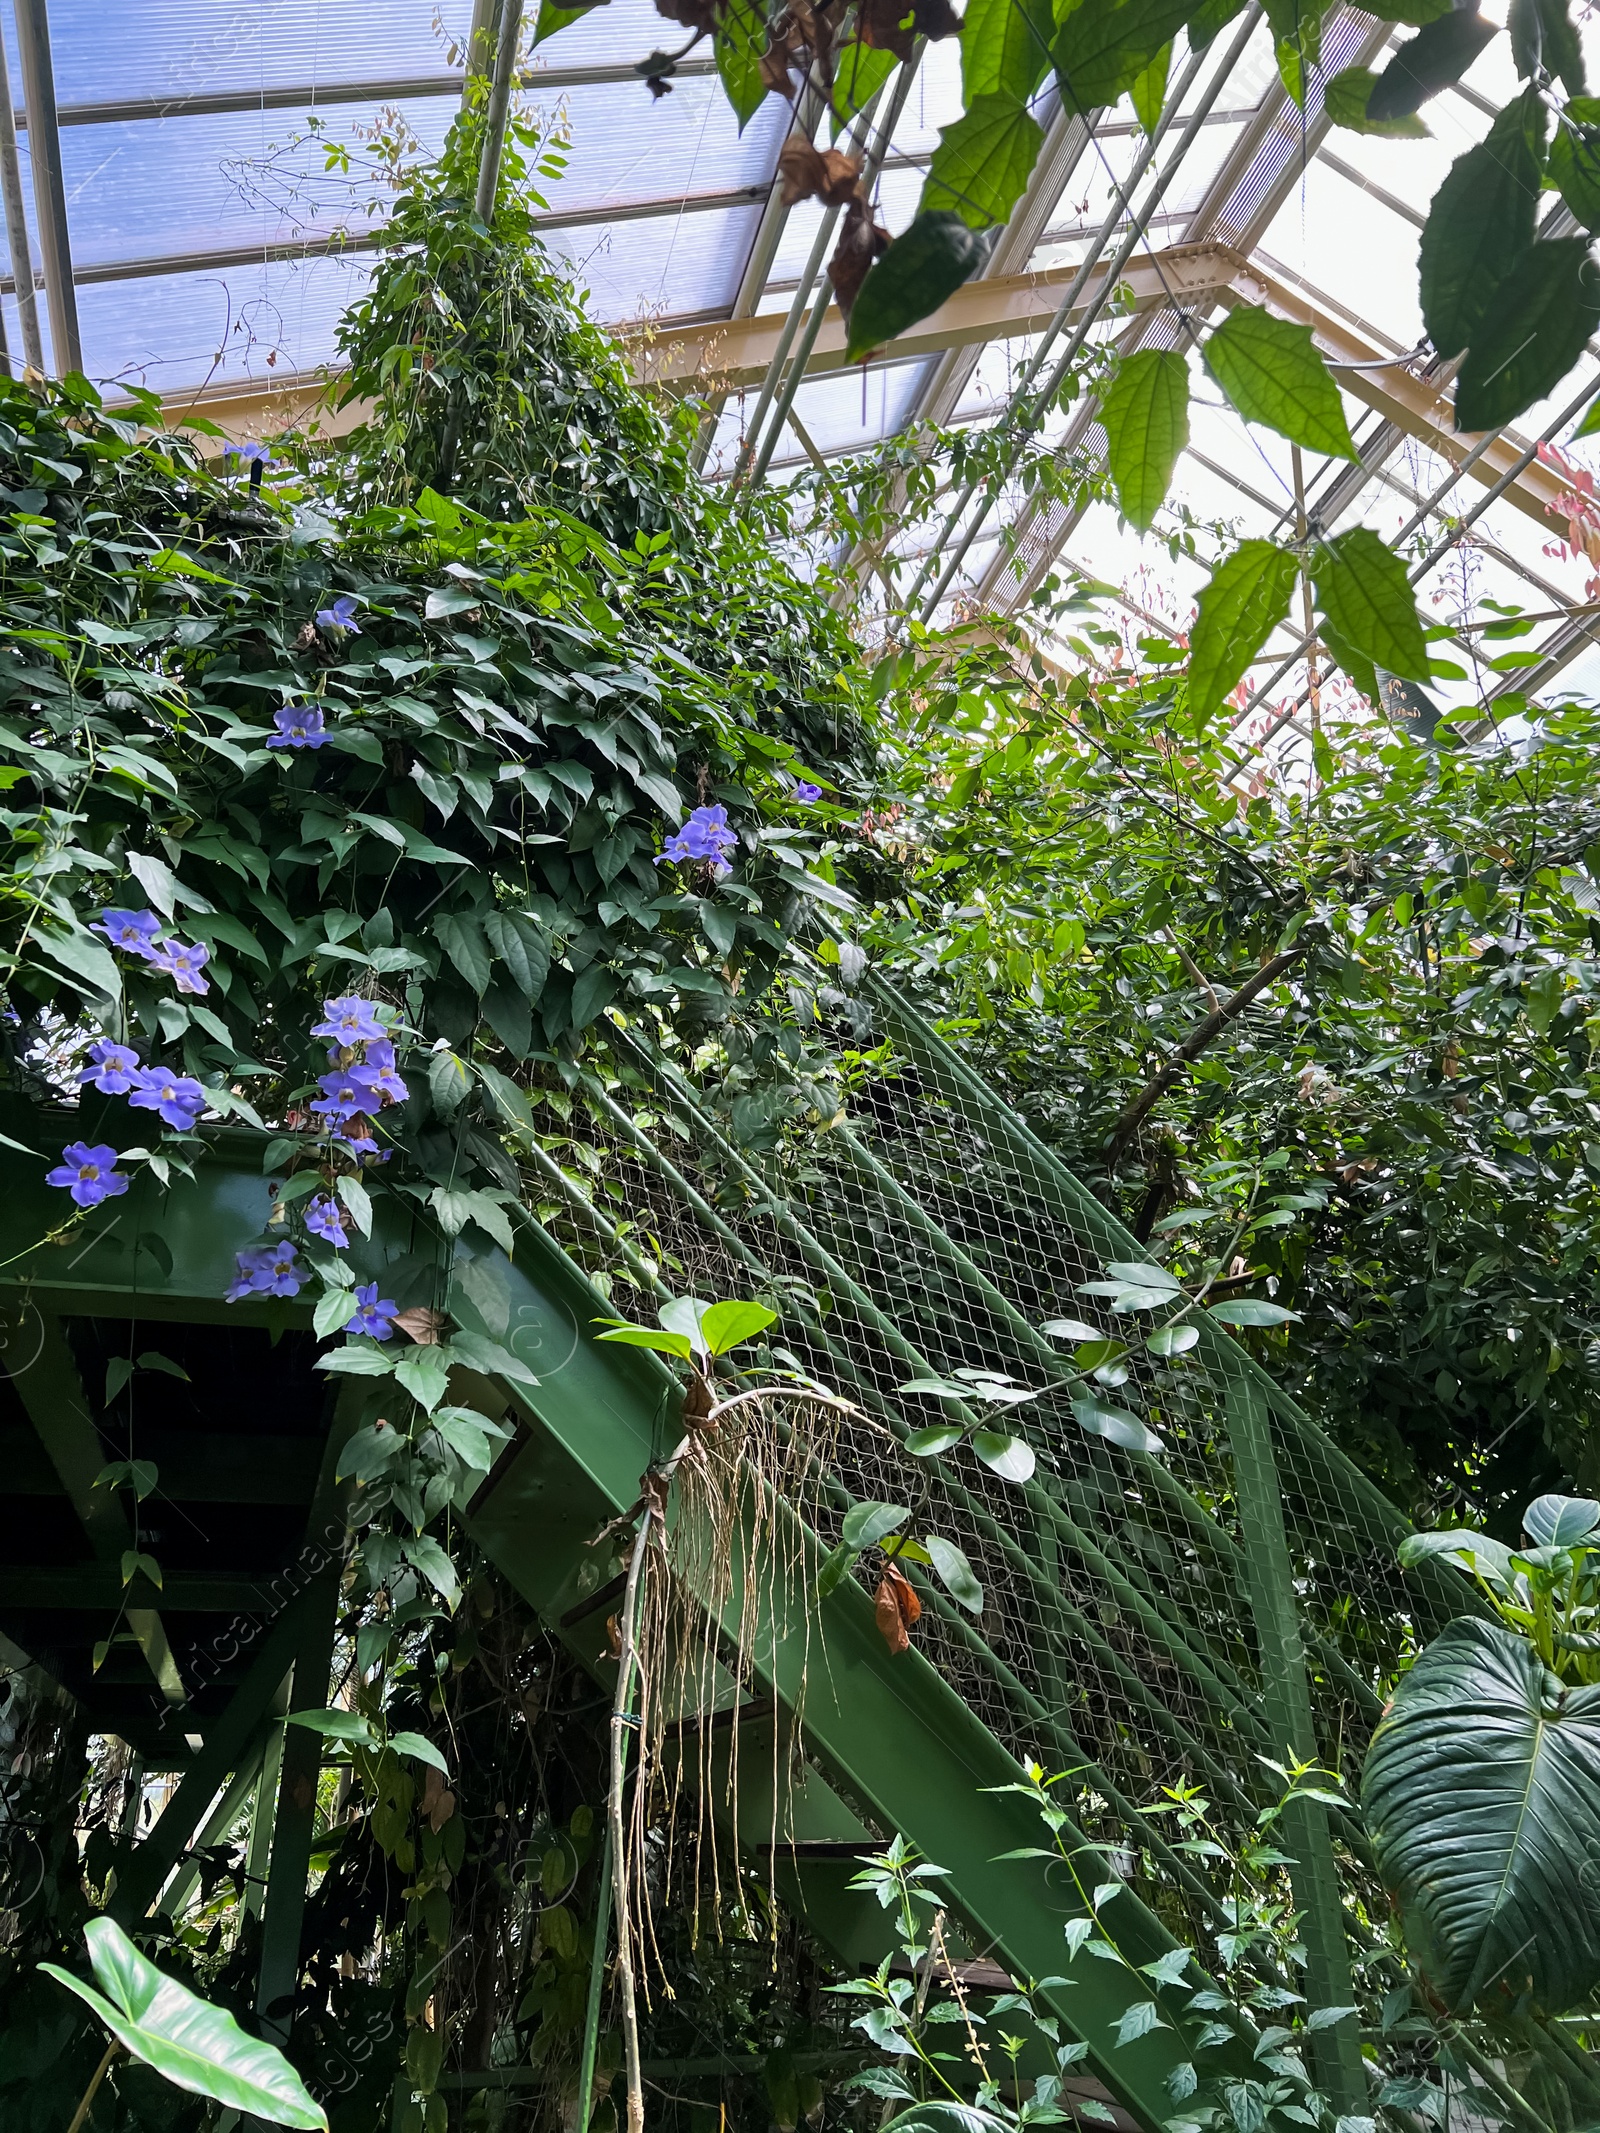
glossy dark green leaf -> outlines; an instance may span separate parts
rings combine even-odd
[[[1146,1452],[1157,1452],[1164,1449],[1163,1440],[1142,1421],[1127,1410],[1111,1406],[1089,1397],[1082,1397],[1071,1402],[1074,1417],[1084,1431],[1126,1448]]]
[[[911,1432],[905,1440],[905,1450],[916,1458],[936,1456],[960,1441],[964,1433],[960,1425],[935,1425]]]
[[[549,972],[550,942],[535,920],[523,912],[502,909],[486,913],[484,929],[493,954],[503,964],[518,987],[530,1001],[538,1001]]]
[[[1295,553],[1265,540],[1248,540],[1223,559],[1199,595],[1197,616],[1190,640],[1189,691],[1195,715],[1205,715],[1221,704],[1241,679],[1270,634],[1286,615],[1299,569]]]
[[[713,52],[724,92],[738,120],[741,133],[769,93],[761,72],[761,59],[767,44],[765,10],[754,0],[730,0],[726,12],[721,15],[713,29]]]
[[[953,1542],[937,1535],[927,1534],[923,1543],[935,1571],[947,1589],[960,1605],[975,1615],[982,1614],[984,1602],[983,1588],[963,1550]]]
[[[1357,457],[1334,378],[1314,348],[1311,327],[1275,317],[1262,306],[1238,305],[1209,337],[1203,349],[1207,365],[1238,412],[1248,420],[1260,422],[1308,450],[1352,459]]]
[[[1499,1624],[1466,1618],[1449,1624],[1403,1676],[1370,1744],[1362,1780],[1362,1806],[1384,1884],[1397,1901],[1412,1957],[1450,2012],[1465,2012],[1481,1999],[1515,2000],[1527,1992],[1545,2015],[1557,2015],[1583,2001],[1600,1981],[1600,1910],[1579,1879],[1577,1863],[1600,1855],[1600,1687],[1567,1688],[1546,1669],[1532,1646]]]
[[[1314,547],[1312,569],[1318,603],[1337,632],[1377,667],[1410,680],[1426,682],[1430,677],[1427,651],[1404,561],[1373,530],[1359,526]]]
[[[1101,418],[1108,438],[1108,462],[1122,515],[1142,531],[1149,528],[1166,497],[1174,464],[1188,441],[1189,366],[1181,351],[1147,348],[1124,358],[1101,400]]]
[[[1600,229],[1600,99],[1581,97],[1571,99],[1557,122],[1548,155],[1547,171],[1576,220],[1592,233]]]
[[[1025,188],[1042,144],[1043,132],[1022,98],[999,92],[976,98],[958,120],[942,128],[919,203],[919,217],[944,210],[957,214],[975,230],[1005,222]]]
[[[92,1917],[84,1929],[92,1967],[104,1996],[59,1966],[44,1963],[38,1967],[85,2002],[131,2055],[152,2067],[175,2086],[271,2124],[302,2129],[327,2128],[327,2117],[278,2048],[248,2035],[230,2014],[209,2004],[153,1965],[110,1918]]]
[[[841,1542],[826,1557],[817,1575],[815,1586],[816,1597],[820,1600],[827,1598],[843,1581],[850,1571],[860,1552]]]
[[[1451,10],[1425,25],[1416,37],[1401,45],[1381,72],[1368,101],[1367,116],[1376,121],[1398,120],[1416,113],[1422,104],[1462,77],[1498,31],[1499,26],[1473,9]]]
[[[1600,323],[1600,272],[1583,237],[1536,242],[1527,250],[1495,292],[1488,314],[1476,329],[1456,382],[1455,417],[1459,429],[1476,432],[1500,428],[1550,393],[1582,357],[1588,341]]]
[[[1000,95],[1026,99],[1034,93],[1049,67],[1054,24],[1051,0],[969,0],[962,17],[961,38],[963,99],[968,108],[981,96]]]
[[[434,920],[433,931],[454,966],[480,996],[486,990],[491,974],[491,964],[483,933],[476,920],[464,914],[445,912]]]
[[[1524,79],[1535,81],[1542,72],[1559,78],[1571,96],[1582,97],[1586,86],[1581,44],[1564,0],[1511,0],[1507,21],[1515,70]]]
[[[1310,70],[1320,63],[1323,8],[1322,0],[1264,0],[1272,36],[1280,78],[1297,106],[1304,107]]]
[[[973,1432],[971,1442],[973,1450],[982,1461],[1005,1480],[1020,1484],[1031,1478],[1036,1465],[1035,1454],[1024,1440],[997,1431],[978,1430]]]
[[[880,1541],[903,1525],[910,1514],[907,1508],[874,1501],[854,1504],[845,1515],[841,1528],[841,1537],[844,1545],[857,1552]]]
[[[1085,113],[1115,103],[1197,11],[1197,0],[1095,0],[1068,13],[1057,32],[1051,53],[1067,109]]]
[[[1207,48],[1221,29],[1243,12],[1249,0],[1204,0],[1189,20],[1187,27],[1188,40],[1192,51],[1201,52]]]
[[[1241,1298],[1219,1303],[1208,1308],[1208,1316],[1224,1324],[1239,1327],[1257,1327],[1276,1326],[1297,1320],[1300,1314],[1263,1299]]]
[[[1460,354],[1490,309],[1497,288],[1533,242],[1544,134],[1544,112],[1531,92],[1516,99],[1496,119],[1485,141],[1457,159],[1433,199],[1419,245],[1419,291],[1424,323],[1437,353],[1446,358]]]
[[[1329,119],[1336,125],[1361,133],[1398,138],[1426,138],[1429,130],[1420,116],[1413,114],[1387,121],[1373,120],[1368,105],[1378,77],[1366,67],[1349,67],[1330,78],[1324,85],[1324,109]]]
[[[831,98],[832,128],[834,136],[857,115],[884,86],[900,62],[892,51],[867,45],[853,38],[837,53]]]
[[[449,1777],[449,1765],[440,1749],[423,1736],[413,1731],[403,1730],[392,1734],[387,1745],[397,1754],[421,1762]]]
[[[536,46],[588,13],[596,6],[605,4],[605,0],[586,0],[586,4],[574,6],[555,5],[553,0],[542,0],[532,42]]]
[[[904,233],[890,245],[865,277],[850,316],[848,355],[852,361],[887,343],[913,323],[931,314],[978,269],[987,255],[987,246],[961,215],[948,211],[919,214]]]

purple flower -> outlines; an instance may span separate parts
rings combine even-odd
[[[360,603],[354,596],[342,595],[335,598],[330,607],[317,612],[315,618],[316,627],[320,630],[337,629],[352,635],[362,634],[354,619],[356,608]]]
[[[277,732],[265,741],[266,748],[319,749],[328,738],[322,707],[316,704],[281,707],[274,715]]]
[[[373,1003],[356,995],[324,1000],[323,1022],[312,1026],[310,1035],[326,1037],[340,1046],[386,1041],[386,1034]]]
[[[117,909],[103,909],[99,920],[89,929],[103,934],[113,947],[150,959],[155,951],[155,943],[160,931],[160,922],[154,912]]]
[[[130,1088],[129,1100],[132,1107],[155,1110],[167,1125],[179,1129],[190,1128],[209,1101],[204,1087],[196,1078],[175,1074],[165,1069],[141,1070]]]
[[[47,1173],[46,1182],[53,1187],[69,1189],[76,1204],[84,1208],[93,1207],[105,1199],[127,1192],[129,1179],[115,1170],[117,1151],[105,1143],[92,1146],[80,1141],[65,1146],[61,1164]]]
[[[311,1201],[306,1210],[306,1225],[311,1232],[322,1237],[338,1249],[346,1249],[349,1240],[343,1225],[342,1212],[337,1202],[331,1196],[320,1196]]]
[[[665,846],[656,864],[708,860],[720,866],[725,862],[726,854],[737,847],[737,834],[728,827],[725,805],[706,805],[694,810]]]
[[[381,1341],[391,1336],[398,1305],[392,1300],[378,1298],[378,1284],[375,1282],[355,1290],[356,1303],[361,1307],[346,1325],[345,1331],[350,1334],[364,1334]]]
[[[363,1116],[348,1122],[350,1130],[334,1136],[334,1145],[344,1148],[359,1160],[366,1159],[386,1162],[391,1159],[393,1150],[381,1150],[371,1132],[370,1121]]]
[[[224,458],[236,457],[247,463],[258,463],[264,467],[277,464],[266,444],[258,441],[249,441],[243,444],[228,443],[224,448]]]
[[[406,1101],[409,1093],[407,1085],[392,1065],[380,1066],[369,1062],[350,1069],[349,1079],[370,1095],[376,1095],[383,1104]]]
[[[393,1069],[396,1063],[394,1046],[388,1036],[366,1040],[366,1066],[380,1070]]]
[[[305,1269],[298,1259],[295,1245],[289,1240],[273,1246],[256,1248],[236,1255],[236,1279],[225,1293],[226,1301],[237,1301],[255,1293],[292,1298],[304,1284]]]
[[[210,949],[203,943],[188,944],[175,939],[167,939],[159,942],[147,958],[153,969],[173,977],[179,992],[199,996],[209,992],[209,982],[201,975],[203,966],[209,959]]]
[[[89,1063],[79,1075],[79,1087],[92,1083],[99,1092],[114,1095],[127,1094],[136,1085],[133,1077],[141,1071],[137,1053],[129,1047],[102,1038],[92,1046],[88,1055]]]
[[[798,779],[793,789],[793,796],[800,804],[809,805],[817,801],[823,795],[821,786],[805,779]]]
[[[366,1105],[366,1093],[355,1081],[351,1073],[335,1072],[319,1078],[318,1086],[324,1093],[321,1099],[311,1103],[311,1111],[334,1122],[341,1122],[363,1111]]]

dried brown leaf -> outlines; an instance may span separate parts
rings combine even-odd
[[[393,1320],[417,1345],[438,1345],[442,1343],[450,1324],[447,1314],[431,1308],[417,1306],[397,1314]]]
[[[886,1575],[877,1588],[874,1599],[876,1625],[891,1655],[898,1655],[909,1648],[910,1641],[902,1616],[893,1580]]]
[[[835,298],[847,321],[863,282],[874,263],[891,242],[889,232],[875,222],[869,202],[858,189],[851,198],[829,269]]]
[[[904,61],[911,59],[915,37],[919,34],[935,41],[959,32],[960,20],[947,0],[862,0],[858,24],[859,41],[872,48],[888,50]]]

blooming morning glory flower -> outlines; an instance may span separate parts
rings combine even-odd
[[[48,1185],[69,1190],[78,1207],[88,1208],[128,1191],[129,1179],[115,1170],[118,1155],[115,1149],[105,1144],[90,1145],[78,1140],[63,1149],[63,1162],[46,1174]]]
[[[339,1249],[347,1248],[348,1238],[343,1225],[342,1210],[331,1196],[318,1196],[310,1202],[306,1211],[307,1228]]]
[[[323,746],[328,737],[322,708],[315,704],[282,707],[274,715],[277,731],[265,741],[266,748],[315,749]]]
[[[323,1021],[311,1027],[310,1035],[326,1037],[342,1046],[387,1041],[383,1024],[378,1018],[374,1004],[356,995],[324,1000]]]
[[[800,804],[811,805],[823,795],[821,786],[805,779],[797,779],[793,791],[793,796]]]
[[[104,1039],[93,1044],[88,1055],[88,1064],[79,1075],[79,1087],[92,1084],[99,1092],[112,1095],[127,1094],[135,1085],[133,1077],[141,1071],[137,1054],[132,1048]]]
[[[335,1122],[341,1122],[366,1109],[367,1092],[355,1081],[352,1072],[334,1072],[319,1078],[318,1086],[324,1092],[322,1098],[312,1103],[311,1112]]]
[[[101,933],[114,947],[150,959],[160,930],[160,922],[154,912],[117,909],[103,909],[99,920],[89,930]]]
[[[696,808],[665,846],[657,864],[709,860],[719,865],[724,863],[727,853],[737,847],[737,834],[728,827],[726,807],[718,804]]]
[[[364,1334],[381,1341],[391,1337],[394,1318],[398,1311],[396,1301],[378,1298],[378,1283],[357,1287],[355,1292],[356,1302],[361,1307],[347,1324],[345,1329],[348,1334]]]
[[[224,448],[224,458],[236,457],[247,463],[258,463],[264,467],[276,464],[268,446],[260,441],[249,441],[243,444],[228,443]]]
[[[236,1278],[225,1293],[226,1301],[238,1301],[254,1293],[288,1297],[296,1295],[304,1284],[305,1270],[290,1240],[273,1246],[256,1248],[236,1255]]]
[[[345,1149],[357,1158],[387,1162],[391,1159],[393,1150],[381,1150],[373,1135],[367,1118],[359,1116],[348,1122],[348,1131],[334,1136],[334,1144]]]
[[[392,1065],[380,1066],[370,1062],[351,1068],[349,1078],[370,1095],[375,1093],[383,1104],[405,1101],[409,1093],[407,1085]]]
[[[318,630],[334,628],[352,635],[363,634],[354,619],[356,609],[360,603],[354,596],[342,595],[335,598],[330,606],[316,613],[315,623]]]
[[[204,943],[188,944],[175,939],[159,941],[147,957],[153,969],[173,977],[179,992],[199,996],[209,992],[209,984],[202,974],[203,965],[209,960],[210,950]]]
[[[193,1077],[175,1074],[166,1069],[147,1069],[139,1072],[128,1095],[131,1107],[155,1110],[167,1125],[179,1129],[190,1128],[208,1103],[208,1095],[203,1085]]]

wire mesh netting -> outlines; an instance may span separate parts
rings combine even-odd
[[[547,1089],[535,1195],[543,1220],[601,1281],[706,1297],[757,1295],[781,1312],[773,1346],[857,1404],[838,1441],[832,1498],[815,1516],[829,1546],[851,1500],[921,1505],[918,1528],[959,1542],[984,1589],[976,1619],[924,1577],[918,1640],[926,1655],[1018,1759],[1077,1773],[1081,1810],[1103,1841],[1125,1844],[1148,1899],[1204,1945],[1229,1926],[1227,1877],[1174,1851],[1149,1811],[1174,1787],[1197,1784],[1240,1837],[1284,1787],[1275,1764],[1312,1756],[1353,1782],[1394,1669],[1461,1606],[1445,1579],[1402,1573],[1393,1550],[1405,1520],[1216,1327],[1186,1352],[1160,1355],[1133,1339],[1094,1388],[1148,1430],[1154,1450],[1109,1440],[1079,1420],[1069,1351],[1041,1329],[1063,1318],[1120,1342],[1130,1322],[1083,1292],[1112,1262],[1148,1258],[965,1065],[883,989],[874,1009],[895,1050],[884,1076],[827,1132],[738,1134],[712,1078],[619,1029],[610,1076]],[[976,1367],[1011,1377],[1038,1397],[1004,1410],[997,1427],[1026,1436],[1039,1462],[1025,1485],[1002,1479],[964,1445],[936,1462],[906,1452],[909,1432],[962,1418],[962,1406],[906,1385]],[[1346,1924],[1376,1942],[1385,1908],[1350,1828]],[[1248,1425],[1271,1499],[1248,1503],[1234,1451]],[[1280,1631],[1285,1597],[1299,1638]],[[872,1583],[879,1565],[869,1553],[857,1571]]]

